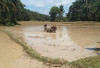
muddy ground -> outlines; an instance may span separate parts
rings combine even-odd
[[[0,68],[49,68],[49,67],[45,65],[41,62],[40,62],[35,59],[31,59],[23,50],[21,46],[17,44],[13,41],[12,41],[8,35],[3,32],[0,31]]]
[[[50,57],[53,58],[62,58],[67,60],[71,62],[72,61],[82,58],[88,57],[90,56],[94,56],[98,54],[100,50],[96,50],[99,49],[100,49],[100,24],[96,22],[94,25],[94,22],[76,22],[78,23],[74,22],[75,23],[71,22],[67,22],[67,23],[63,22],[36,22],[30,21],[28,22],[18,22],[22,25],[18,25],[14,27],[6,27],[0,26],[1,29],[5,29],[9,31],[15,35],[16,36],[20,38],[24,41],[30,46],[34,49],[39,53],[44,56]],[[55,26],[57,26],[57,32],[55,33],[48,33],[43,31],[43,25],[46,23],[47,23],[48,27]],[[25,61],[25,62],[30,64],[28,65],[35,64],[34,61],[34,59],[31,63],[28,61],[31,61],[28,56],[27,60],[28,59],[27,61],[25,56],[24,59],[25,60],[21,60],[24,58],[20,58],[20,61],[17,57],[18,60],[17,60],[19,65],[16,66],[20,66],[22,65],[22,66],[26,63],[20,63],[23,61]],[[21,48],[16,49],[18,50],[19,49],[18,55],[16,56],[20,56],[23,55],[22,52],[23,52]],[[41,65],[40,67],[44,66],[43,63],[39,62],[35,60],[35,62],[39,63]],[[14,49],[12,48],[8,48],[3,50],[8,51],[7,49]],[[12,41],[10,45],[14,43]],[[16,68],[20,68],[21,67],[17,67],[15,66]],[[6,39],[7,38],[3,39],[5,41]],[[9,55],[9,52],[6,53]],[[27,68],[28,66],[29,65],[25,66]],[[15,56],[14,61],[16,58]],[[3,55],[2,53],[4,52],[0,53]],[[4,60],[6,58],[5,56]],[[17,63],[13,64],[16,65],[16,64]],[[2,44],[5,45],[7,44]],[[2,48],[1,46],[0,48]],[[19,55],[20,53],[21,55]],[[14,57],[13,55],[12,57]],[[15,51],[16,53],[16,50]]]

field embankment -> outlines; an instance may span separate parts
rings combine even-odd
[[[12,40],[11,39],[6,33],[0,31],[0,68],[39,68],[43,67],[44,68],[49,68],[43,64],[43,63],[38,61],[34,59],[32,59],[24,52],[22,47],[18,44],[16,43]]]

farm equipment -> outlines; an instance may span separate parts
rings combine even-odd
[[[47,29],[47,32],[50,32],[53,33],[51,32],[55,33],[57,29],[56,26],[52,26],[52,27]]]

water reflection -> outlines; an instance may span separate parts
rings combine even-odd
[[[44,37],[45,39],[50,38],[53,40],[54,40],[58,39],[55,37],[57,37],[56,33],[49,34],[45,33],[44,33]]]
[[[98,54],[96,55],[100,55],[100,48],[84,48],[92,51],[95,51],[93,52]]]

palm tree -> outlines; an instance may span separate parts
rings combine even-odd
[[[16,20],[15,19],[15,15],[18,11],[23,9],[24,7],[24,5],[19,1],[21,0],[0,0],[0,11],[1,23],[5,25],[7,22],[11,22],[15,24],[17,24]]]

